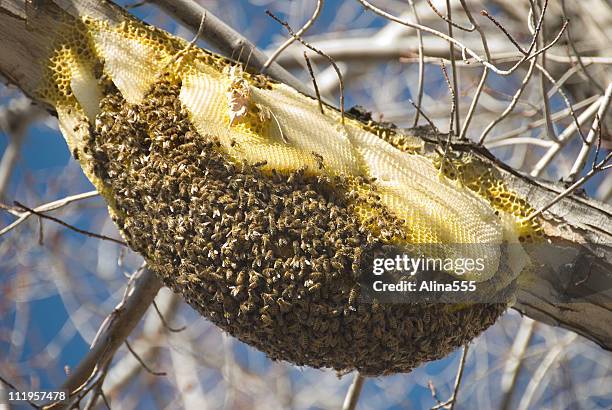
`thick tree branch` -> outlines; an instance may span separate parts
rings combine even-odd
[[[612,350],[612,258],[612,206],[575,194],[561,199],[546,211],[541,218],[547,243],[543,245],[526,246],[531,259],[538,263],[534,271],[521,277],[515,309],[541,322],[570,329],[594,341],[607,350]],[[509,189],[517,193],[536,209],[543,207],[558,197],[566,189],[563,185],[534,180],[513,170],[492,156],[487,150],[472,143],[457,142],[453,146],[454,150],[470,152],[496,169]],[[438,145],[438,138],[425,134],[423,138]],[[562,261],[568,269],[558,269]]]
[[[132,283],[128,284],[128,290],[124,299],[109,316],[105,322],[106,326],[96,338],[89,352],[80,362],[77,368],[72,371],[60,388],[73,392],[83,385],[92,375],[96,369],[101,369],[107,366],[117,350],[124,342],[138,324],[162,286],[161,282],[152,271],[145,267],[134,279]]]
[[[218,48],[221,53],[230,56],[237,56],[243,63],[247,63],[256,70],[261,71],[268,58],[261,50],[257,49],[255,45],[243,36],[202,6],[192,0],[150,0],[170,15],[187,26],[197,29],[202,15],[206,12],[206,20],[203,35],[206,41]],[[266,69],[266,74],[279,81],[289,85],[305,94],[309,94],[310,90],[303,84],[276,62],[272,62]]]

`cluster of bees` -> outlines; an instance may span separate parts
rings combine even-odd
[[[457,310],[443,304],[395,304],[363,303],[359,301],[360,262],[368,252],[384,245],[384,231],[375,232],[361,221],[355,208],[361,205],[350,187],[356,183],[337,178],[311,177],[300,171],[289,173],[261,171],[260,164],[234,163],[225,156],[215,136],[197,134],[178,98],[179,81],[161,78],[141,105],[127,104],[118,91],[107,88],[98,117],[86,145],[93,158],[94,173],[113,194],[112,215],[131,248],[140,253],[168,285],[204,316],[237,338],[260,349],[273,359],[290,361],[298,365],[332,368],[342,372],[356,369],[366,375],[377,375],[408,371],[426,361],[437,359],[470,340],[493,323],[506,308],[505,304],[474,304]]]

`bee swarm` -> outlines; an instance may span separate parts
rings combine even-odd
[[[162,277],[166,285],[182,295],[189,304],[220,327],[241,340],[263,351],[271,358],[316,367],[329,367],[341,371],[359,370],[363,375],[378,375],[409,371],[423,362],[440,358],[472,339],[493,323],[506,308],[506,304],[475,304],[457,310],[443,304],[370,304],[357,302],[359,267],[364,254],[382,244],[386,226],[377,236],[360,223],[350,203],[346,180],[310,176],[303,172],[287,174],[263,172],[255,165],[233,163],[224,156],[214,136],[200,135],[196,132],[178,98],[179,85],[171,80],[158,81],[141,106],[127,104],[112,85],[108,85],[94,129],[86,143],[86,151],[93,159],[95,173],[112,192],[115,202],[113,216],[132,249],[144,255],[150,267]]]

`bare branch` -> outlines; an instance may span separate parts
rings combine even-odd
[[[154,376],[165,376],[168,374],[165,372],[157,372],[152,370],[144,361],[141,357],[137,354],[129,343],[127,339],[123,342],[127,348],[132,355],[148,373]]]
[[[321,114],[324,114],[323,106],[319,89],[310,60],[307,55],[306,51],[304,51],[304,58],[307,65],[307,67],[308,71],[313,83],[313,85],[317,99],[319,108]]]
[[[344,102],[344,84],[341,71],[333,59],[326,54],[322,51],[312,46],[306,42],[294,32],[287,22],[281,20],[268,10],[266,13],[276,21],[280,24],[284,26],[293,38],[301,43],[306,47],[319,54],[326,57],[336,72],[339,80],[340,86],[340,102],[341,120],[343,126],[344,124],[345,109]]]
[[[542,75],[542,78],[546,77],[555,87],[564,100],[575,122],[577,123],[577,119],[575,115],[571,104],[565,93],[546,69],[542,64],[538,64],[536,60],[532,60],[527,73],[521,85],[515,94],[510,105],[506,109],[503,113],[490,123],[480,136],[479,144],[483,144],[486,137],[493,127],[505,118],[514,108],[523,91],[530,79],[534,66],[538,68]],[[567,26],[568,22],[565,20],[563,27],[555,39],[551,42],[549,46],[554,44],[559,38],[562,33]],[[534,37],[537,34],[538,30],[541,26],[539,24],[535,31]],[[539,51],[545,52],[548,47],[544,47]],[[546,119],[547,124],[550,123],[548,115]],[[578,126],[578,131],[583,139],[582,134]],[[545,99],[547,98],[545,91],[543,94]],[[532,11],[529,15],[533,15],[533,6]],[[545,11],[545,6],[542,10]],[[545,2],[546,7],[547,2]]]
[[[476,29],[472,21],[472,27],[464,27],[452,21],[451,17],[450,16],[450,10],[448,2],[447,3],[447,16],[442,15],[437,9],[432,2],[432,0],[427,0],[427,2],[430,7],[438,16],[449,24],[458,29],[469,32],[472,32]],[[452,33],[448,34],[452,36]]]
[[[546,132],[549,140],[558,141],[551,118],[550,102],[546,90],[546,84],[543,71],[540,71],[540,84],[543,106],[544,104],[544,117],[546,125]],[[543,18],[541,24],[541,35],[536,40],[540,48],[546,42],[546,27],[545,20]],[[546,70],[546,52],[543,52],[539,57],[541,66]],[[547,4],[547,0],[545,0],[544,5],[542,8],[542,13],[543,15]]]
[[[316,0],[317,2],[315,10],[313,14],[310,18],[295,34],[299,37],[303,36],[316,20],[321,12],[323,5],[323,0]],[[278,47],[263,65],[262,68],[263,73],[276,59],[281,53],[295,41],[295,37],[291,37]]]
[[[481,77],[473,98],[465,118],[464,123],[459,135],[459,139],[465,139],[466,135],[480,97],[488,76],[489,68],[485,66]],[[491,58],[489,49],[485,33],[473,17],[466,4],[465,0],[460,0],[463,8],[469,20],[478,32],[482,42],[487,61],[490,62]]]
[[[103,235],[95,233],[85,230],[78,228],[59,219],[45,214],[37,211],[26,206],[17,201],[14,201],[15,205],[30,213],[40,217],[41,218],[48,219],[61,225],[78,233],[91,237],[104,240],[111,241],[124,246],[128,245],[123,241]]]
[[[539,176],[545,167],[549,164],[565,145],[569,141],[571,136],[592,116],[596,113],[602,102],[604,97],[600,96],[577,118],[577,121],[571,123],[567,127],[558,137],[559,142],[552,146],[533,168],[530,174],[533,178]]]
[[[578,124],[577,118],[574,112],[573,107],[569,99],[566,94],[560,86],[558,86],[557,82],[552,76],[544,67],[537,63],[536,62],[536,67],[548,80],[550,82],[554,85],[556,90],[563,99],[565,104],[568,108],[571,116],[575,123]],[[577,130],[582,140],[585,141],[585,138],[580,129],[580,127],[577,127]],[[546,95],[543,96],[546,98]]]
[[[431,410],[436,410],[441,408],[445,408],[450,410],[454,410],[453,409],[457,400],[458,395],[462,380],[466,362],[468,350],[468,345],[464,345],[460,359],[456,377],[452,395],[448,400],[444,402],[432,407]]]
[[[460,131],[459,112],[460,112],[458,94],[458,77],[457,68],[455,60],[455,47],[453,43],[449,43],[449,54],[451,62],[452,74],[452,89],[453,107],[451,111],[451,115],[454,115],[455,119],[456,129]],[[451,18],[451,9],[450,0],[446,0],[446,5],[448,28],[448,32],[449,36],[454,38],[453,33],[453,26]],[[448,134],[454,134],[454,130],[451,123],[451,128]]]
[[[524,55],[528,55],[530,51],[523,49],[515,38],[506,30],[504,26],[500,23],[486,10],[481,10],[480,14],[486,17],[498,27],[505,35],[516,48]]]
[[[454,121],[456,108],[456,102],[457,98],[456,97],[455,90],[449,78],[448,73],[443,60],[441,60],[440,65],[442,72],[450,94],[451,106],[449,118],[449,141],[447,144],[447,148],[448,148],[450,141],[451,136],[454,134]]]
[[[156,302],[153,300],[152,304],[157,314],[165,329],[171,332],[175,333],[179,333],[187,329],[187,326],[183,326],[178,328],[171,327],[160,310]]]
[[[71,373],[68,379],[62,384],[62,388],[73,392],[87,381],[96,368],[100,368],[110,361],[116,351],[123,343],[139,322],[155,297],[162,284],[153,272],[145,266],[135,277],[130,292],[126,294],[126,297],[111,314],[108,325],[102,334],[97,337],[88,354],[82,359],[77,367]]]
[[[547,210],[555,204],[572,193],[581,186],[585,184],[589,180],[598,173],[609,169],[608,161],[612,158],[612,152],[610,152],[602,161],[594,165],[588,173],[568,187],[567,189],[558,195],[546,205],[529,215],[525,220],[528,221],[533,219]]]
[[[588,71],[583,60],[580,55],[574,42],[569,25],[566,34],[567,39],[570,47],[576,59],[578,64],[581,68],[583,73],[589,80],[601,93],[605,92],[604,88],[594,79]],[[565,0],[561,0],[561,5],[563,16],[566,20],[568,19],[566,11],[566,7]]]
[[[98,196],[98,191],[90,191],[84,193],[66,197],[34,208],[34,211],[39,212],[45,212],[57,209],[67,205],[73,202]],[[28,211],[24,212],[20,212],[13,209],[14,208],[3,208],[14,215],[18,216],[19,218],[6,227],[0,230],[0,236],[5,234],[26,220],[30,216],[34,214]]]
[[[600,105],[594,122],[583,144],[581,149],[568,177],[568,181],[574,181],[579,174],[587,160],[591,147],[596,135],[597,130],[600,125],[600,123],[605,117],[612,98],[612,82],[607,87],[602,101]]]
[[[352,382],[347,393],[343,403],[342,410],[355,410],[357,406],[361,392],[365,379],[359,372],[356,372]]]
[[[219,48],[220,51],[226,55],[231,55],[234,51],[244,47],[250,50],[251,57],[249,62],[256,70],[261,70],[267,58],[265,54],[259,50],[247,39],[209,11],[192,0],[151,0],[151,2],[157,5],[184,24],[196,31],[201,21],[201,17],[205,12],[207,17],[206,28],[204,32],[207,41]],[[279,65],[273,62],[266,71],[272,77],[291,86],[303,93],[308,94],[308,90],[301,82]],[[247,56],[244,56],[242,62],[246,63]]]
[[[16,388],[13,384],[0,375],[0,384],[7,386],[7,387],[15,392],[20,392],[20,390]],[[26,402],[36,409],[40,409],[42,407],[28,399],[26,399]],[[8,410],[8,406],[7,404],[7,408]],[[4,406],[3,402],[2,405]]]
[[[554,40],[550,44],[539,50],[537,50],[532,54],[522,57],[517,63],[507,70],[502,70],[489,62],[483,59],[474,51],[456,39],[432,28],[400,19],[374,6],[366,0],[357,0],[365,8],[372,11],[377,14],[390,20],[414,29],[419,29],[441,38],[455,45],[461,49],[463,55],[468,55],[480,63],[486,66],[499,75],[508,75],[512,73],[523,63],[533,59],[554,45],[566,29],[567,21],[563,26]]]
[[[518,88],[513,97],[511,102],[505,110],[498,116],[485,128],[480,137],[478,143],[482,145],[490,132],[495,126],[509,115],[516,105],[525,88],[530,80],[533,72],[533,70],[536,65],[536,60],[532,60],[519,88]]]

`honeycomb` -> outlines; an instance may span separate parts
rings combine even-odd
[[[366,375],[381,375],[408,371],[426,361],[440,358],[474,337],[491,324],[506,308],[505,304],[475,304],[458,309],[439,303],[404,303],[400,304],[360,303],[357,296],[363,258],[399,233],[392,215],[380,224],[380,233],[372,232],[358,220],[359,202],[351,187],[356,183],[342,178],[320,178],[298,171],[289,174],[269,173],[259,165],[232,163],[223,152],[216,136],[198,134],[190,121],[188,113],[178,99],[179,86],[161,81],[139,107],[128,104],[117,91],[103,98],[99,124],[85,143],[92,153],[96,178],[110,188],[121,215],[113,217],[130,247],[145,256],[150,267],[162,277],[166,285],[182,295],[189,304],[227,332],[264,352],[272,359],[286,360],[296,364],[330,368],[343,372],[356,369]]]
[[[236,63],[195,47],[164,32],[130,19],[118,26],[86,17],[61,29],[40,88],[40,96],[56,107],[61,129],[72,152],[108,204],[111,215],[131,248],[142,254],[163,281],[203,315],[223,329],[275,359],[344,371],[356,369],[369,376],[408,371],[426,361],[440,358],[470,340],[493,323],[512,299],[513,285],[524,266],[503,253],[502,244],[538,240],[538,222],[522,222],[531,209],[527,203],[505,188],[498,175],[469,155],[441,163],[440,159],[424,155],[419,140],[386,125],[352,115],[342,124],[337,109],[320,114],[316,100],[258,74],[245,71],[236,79],[229,74]],[[482,257],[490,261],[486,272],[468,279],[479,281],[495,303],[401,303],[359,302],[365,261],[386,246],[443,257]],[[236,122],[227,94],[238,81],[246,81],[248,93],[238,98],[245,111]],[[453,244],[471,245],[459,256]]]

